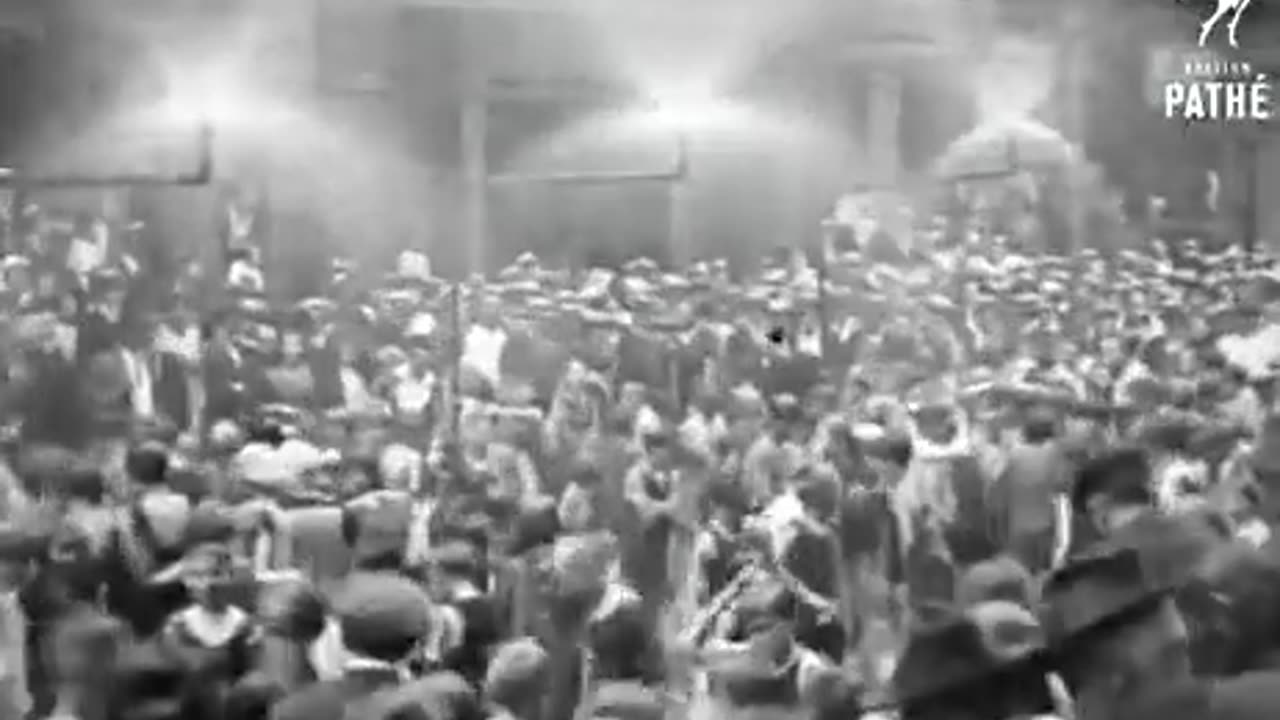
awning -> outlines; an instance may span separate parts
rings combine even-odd
[[[1031,119],[1018,119],[986,123],[975,128],[951,143],[936,161],[934,167],[935,174],[946,179],[963,179],[967,177],[997,176],[1002,173],[1011,175],[1022,171],[1070,165],[1082,156],[1079,150],[1054,129]]]

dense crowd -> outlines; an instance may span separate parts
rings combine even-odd
[[[385,277],[336,259],[329,293],[285,307],[268,299],[253,249],[234,251],[215,301],[193,289],[199,268],[159,281],[146,260],[112,247],[101,224],[86,222],[56,243],[35,222],[3,260],[6,448],[0,505],[0,716],[89,720],[643,719],[674,716],[828,718],[894,713],[905,719],[1263,717],[1280,708],[1268,662],[1280,645],[1280,557],[1271,539],[1280,480],[1280,414],[1275,414],[1280,278],[1270,257],[1182,242],[1068,257],[1023,252],[1000,236],[919,227],[908,251],[890,237],[831,226],[821,258],[786,251],[744,274],[713,260],[671,270],[643,258],[612,269],[547,268],[527,254],[493,277],[454,282],[433,276],[427,256],[407,251]]]

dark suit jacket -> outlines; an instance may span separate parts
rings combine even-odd
[[[157,412],[167,417],[179,427],[185,429],[188,425],[191,410],[190,405],[191,399],[187,379],[187,371],[180,358],[170,353],[159,353],[151,358],[153,397]]]
[[[345,398],[342,377],[342,366],[341,359],[332,341],[324,347],[315,349],[308,353],[308,359],[314,384],[314,401],[316,408],[323,410],[341,407],[345,404]]]
[[[83,311],[78,318],[77,327],[76,358],[80,363],[85,364],[98,354],[114,347],[120,335],[120,323],[109,319],[99,311],[90,308]]]
[[[1260,671],[1229,678],[1195,679],[1165,687],[1115,715],[1131,720],[1261,720],[1280,717],[1280,671]]]
[[[204,358],[202,369],[202,379],[205,393],[204,422],[211,423],[221,419],[238,419],[241,407],[241,393],[235,389],[235,383],[241,382],[244,374],[244,360],[236,361],[229,352],[221,348],[210,348]]]
[[[22,441],[59,444],[74,448],[82,447],[88,440],[92,431],[92,419],[91,406],[83,390],[83,385],[75,363],[59,353],[32,354],[33,376],[19,400],[18,409],[23,420]]]
[[[276,705],[272,715],[273,720],[343,720],[348,706],[369,698],[380,691],[394,689],[399,683],[399,679],[394,672],[387,670],[351,671],[341,679],[321,682],[307,686],[287,696]]]

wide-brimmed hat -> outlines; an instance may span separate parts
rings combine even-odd
[[[1136,447],[1118,447],[1089,459],[1077,469],[1071,488],[1071,502],[1077,512],[1085,512],[1093,497],[1129,497],[1150,491],[1152,472],[1150,458],[1146,452]]]
[[[1152,510],[1144,513],[1113,531],[1106,540],[1108,546],[1135,550],[1140,554],[1148,583],[1161,587],[1180,588],[1200,571],[1202,567],[1231,543],[1233,534],[1230,521],[1217,512],[1207,508],[1197,508],[1176,514],[1168,514]]]
[[[1136,548],[1101,545],[1074,559],[1048,577],[1043,587],[1041,621],[1050,644],[1059,648],[1087,633],[1169,594],[1175,588],[1171,582],[1162,582],[1150,572],[1144,562],[1143,553]]]
[[[962,612],[953,612],[926,627],[921,627],[913,632],[894,671],[889,697],[877,705],[882,708],[929,700],[963,689],[970,688],[983,681],[1020,668],[1030,668],[1040,661],[1047,646],[1045,635],[1036,617],[1027,609],[1010,602],[992,601],[976,605]]]

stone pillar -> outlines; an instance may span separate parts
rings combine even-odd
[[[668,256],[671,262],[679,266],[691,262],[693,249],[690,245],[690,205],[689,190],[686,186],[688,180],[674,180],[667,185],[667,209],[669,225],[668,238]]]
[[[314,253],[319,242],[325,255],[329,252],[328,237],[315,237],[325,225],[316,221],[311,182],[299,180],[299,172],[284,149],[254,144],[236,147],[235,157],[227,158],[227,178],[234,184],[244,184],[260,192],[265,230],[261,236],[262,263],[268,292],[273,298],[282,299],[291,296],[297,288],[295,280],[300,272],[293,266],[299,257]],[[260,93],[268,93],[288,104],[319,108],[316,66],[319,3],[314,0],[274,0],[253,5],[252,25],[260,30],[250,51]]]
[[[1253,149],[1255,156],[1252,169],[1255,174],[1253,190],[1259,198],[1271,197],[1280,185],[1280,141],[1271,138],[1260,137]],[[1256,228],[1259,247],[1267,249],[1273,252],[1280,251],[1280,245],[1277,241],[1280,236],[1280,210],[1275,203],[1267,202],[1254,203],[1254,224]]]
[[[488,130],[488,74],[481,51],[482,47],[478,24],[483,20],[470,12],[463,15],[463,53],[464,81],[461,111],[461,150],[463,210],[463,241],[465,245],[465,272],[470,273],[485,272],[489,256],[487,138]]]
[[[885,186],[895,186],[902,170],[900,143],[900,122],[903,86],[903,78],[890,68],[870,68],[869,73],[866,132],[866,157],[874,183]]]
[[[669,182],[667,187],[668,243],[667,253],[669,261],[680,266],[692,261],[695,252],[704,252],[705,248],[699,247],[695,248],[692,242],[693,230],[694,193],[691,186],[694,171],[690,139],[687,133],[681,132],[676,139],[677,147],[677,163],[686,170],[684,176]]]

